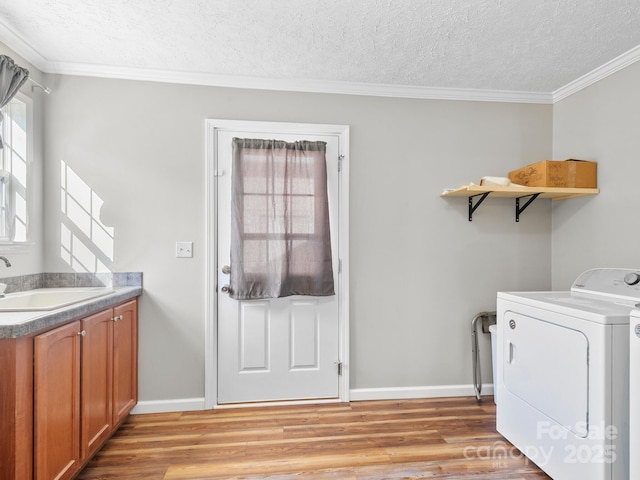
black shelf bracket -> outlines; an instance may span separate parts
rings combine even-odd
[[[468,197],[468,213],[469,211],[468,221],[472,222],[472,217],[473,213],[480,205],[486,198],[489,194],[491,192],[486,192],[476,195],[475,195]],[[480,196],[481,198],[480,197],[474,206],[473,202],[473,198],[477,197]]]
[[[520,215],[541,193],[536,193],[531,195],[519,197],[515,198],[515,221],[519,223]],[[521,208],[520,206],[520,198],[528,198],[528,199]]]

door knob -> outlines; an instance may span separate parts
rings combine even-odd
[[[226,265],[224,266],[223,266],[221,270],[223,274],[230,274],[231,270],[230,266]]]
[[[230,293],[231,291],[230,287],[229,285],[225,285],[221,287],[221,292],[224,293]]]

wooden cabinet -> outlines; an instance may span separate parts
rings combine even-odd
[[[136,302],[130,302],[114,308],[113,337],[113,421],[115,425],[121,422],[136,404],[138,399],[137,358],[137,309]],[[130,368],[134,364],[137,368]]]
[[[29,479],[33,478],[33,363],[33,337],[0,338],[0,480],[6,480]]]
[[[30,337],[0,340],[0,418],[3,434],[0,438],[0,480],[9,479],[63,480],[72,478],[116,429],[137,402],[137,299]]]
[[[80,404],[80,322],[76,321],[35,337],[34,342],[34,426],[35,475],[36,480],[66,479],[70,477],[79,468],[80,456],[79,446]]]
[[[84,459],[94,453],[97,449],[108,437],[113,427],[113,341],[114,319],[113,310],[109,309],[91,316],[82,320],[82,330],[85,334],[82,338],[81,409],[81,455]]]

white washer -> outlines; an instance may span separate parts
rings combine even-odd
[[[555,480],[621,480],[640,477],[629,477],[629,320],[631,312],[640,299],[640,270],[620,269],[593,269],[580,275],[569,291],[543,292],[499,292],[497,299],[498,350],[497,389],[500,401],[497,405],[497,429],[511,443]]]
[[[630,479],[640,479],[640,455],[637,453],[640,448],[640,410],[639,406],[640,402],[640,310],[635,310],[631,312],[630,323],[630,416],[629,420],[630,440],[629,450],[636,453],[630,456]]]

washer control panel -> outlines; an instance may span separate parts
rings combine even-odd
[[[640,269],[604,268],[589,270],[581,274],[574,282],[570,291],[579,292],[585,292],[604,295],[609,295],[631,300],[640,299]]]

